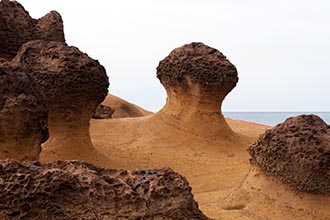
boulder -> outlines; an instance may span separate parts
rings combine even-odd
[[[130,171],[99,168],[91,164],[78,161],[58,161],[43,165],[39,163],[20,163],[8,160],[0,162],[0,184],[1,188],[0,195],[0,218],[5,220],[24,219],[95,219],[122,220],[127,219],[136,220],[140,219],[151,220],[155,219],[164,220],[202,220],[207,218],[198,208],[198,204],[194,200],[187,180],[182,176],[168,168],[149,170],[140,170]]]

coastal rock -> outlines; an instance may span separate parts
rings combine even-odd
[[[202,43],[193,42],[193,43],[184,45],[181,47],[175,49],[164,59],[160,62],[157,68],[157,76],[166,89],[170,89],[177,86],[177,85],[182,88],[190,88],[192,84],[199,84],[202,90],[211,90],[216,89],[218,94],[219,93],[226,95],[235,87],[238,81],[237,71],[235,67],[221,52]]]
[[[202,220],[208,218],[198,209],[198,205],[194,200],[190,188],[186,179],[169,168],[165,168],[153,170],[140,170],[133,171],[108,169],[100,168],[90,164],[78,161],[58,161],[44,165],[37,163],[20,163],[12,161],[0,161],[0,183],[1,187],[0,196],[0,215],[1,219],[73,219],[129,219],[136,220],[140,219],[179,220]]]
[[[48,138],[47,119],[47,113],[46,104],[43,96],[37,88],[37,85],[33,78],[20,69],[14,68],[8,65],[4,59],[0,59],[0,159],[4,159],[9,158],[23,161],[28,160],[36,160],[38,157],[41,150],[41,143],[45,142]]]
[[[47,106],[49,113],[49,118],[48,122],[50,135],[49,141],[43,145],[43,151],[41,155],[41,160],[46,160],[46,162],[59,159],[77,159],[95,163],[92,159],[94,150],[90,139],[89,130],[89,122],[99,104],[103,101],[107,94],[109,84],[105,69],[98,61],[91,58],[86,54],[81,52],[78,48],[70,46],[62,42],[36,40],[28,42],[21,47],[16,56],[12,61],[12,65],[20,67],[33,77],[38,84],[41,90],[45,93]]]
[[[169,123],[173,123],[181,127],[188,127],[192,128],[191,133],[204,137],[214,138],[219,137],[220,133],[228,139],[235,139],[234,134],[226,122],[221,112],[221,108],[222,102],[225,97],[236,85],[238,81],[237,71],[235,67],[221,52],[202,43],[193,42],[182,46],[173,50],[169,55],[160,62],[157,68],[157,76],[162,84],[165,88],[167,93],[166,105],[157,116],[164,118],[171,118]]]
[[[261,135],[257,142],[249,147],[248,151],[251,157],[251,164],[260,168],[266,175],[274,178],[291,187],[294,191],[322,194],[330,194],[330,132],[329,127],[322,119],[315,115],[303,115],[290,118]]]
[[[107,105],[100,104],[96,109],[92,118],[97,119],[111,119],[112,117],[113,112],[114,114],[114,110],[109,106],[105,106]]]
[[[61,17],[59,13],[55,11],[52,11],[43,17],[39,19],[33,19],[20,3],[16,1],[5,0],[1,0],[0,5],[0,57],[8,59],[12,59],[16,54],[20,47],[25,43],[32,40],[36,40],[57,41],[65,42],[63,27],[63,22]]]

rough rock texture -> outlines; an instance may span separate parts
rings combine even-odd
[[[6,63],[4,59],[0,59],[0,159],[10,158],[18,160],[36,160],[38,157],[41,150],[40,144],[47,140],[48,136],[47,121],[47,111],[45,101],[43,96],[37,88],[37,85],[33,79],[22,70],[13,68]]]
[[[54,122],[63,121],[73,127],[77,124],[84,124],[88,125],[88,123],[98,105],[103,101],[107,94],[109,84],[105,69],[97,60],[93,60],[86,54],[81,52],[75,47],[69,46],[65,43],[59,42],[49,42],[37,40],[28,42],[22,46],[17,55],[13,60],[14,65],[18,66],[24,69],[34,78],[46,95],[47,106],[49,110],[49,123],[51,127]]]
[[[170,87],[174,85],[178,85],[182,86],[187,85],[187,81],[186,76],[189,76],[192,83],[197,83],[208,88],[215,86],[222,90],[226,90],[226,94],[230,92],[235,87],[238,80],[237,71],[235,67],[221,52],[202,43],[193,42],[193,43],[184,45],[181,47],[175,49],[164,59],[160,62],[157,68],[157,76],[165,87]]]
[[[90,140],[89,129],[89,122],[99,104],[103,101],[107,94],[109,84],[105,69],[98,61],[93,59],[75,47],[69,46],[65,43],[61,42],[36,40],[28,42],[21,47],[16,56],[12,61],[12,65],[17,66],[23,69],[33,77],[38,84],[41,90],[45,92],[47,106],[49,113],[48,125],[50,134],[50,138],[43,146],[43,150],[40,156],[41,162],[47,162],[62,159],[76,159],[85,161],[100,165],[96,160],[96,153]]]
[[[0,3],[0,57],[10,59],[14,57],[21,46],[25,43],[31,40],[38,40],[36,39],[51,41],[58,41],[65,42],[63,27],[63,22],[60,14],[55,11],[52,11],[43,17],[37,20],[30,17],[29,13],[16,1],[2,0]]]
[[[202,43],[196,43],[194,42],[175,49],[165,58],[159,64],[157,68],[157,76],[165,88],[167,93],[166,105],[156,117],[163,117],[159,120],[167,120],[166,124],[171,123],[175,126],[186,129],[194,135],[211,138],[215,138],[219,139],[219,133],[224,138],[237,141],[233,136],[234,134],[227,124],[221,112],[221,108],[222,102],[226,96],[236,85],[238,81],[237,71],[235,67],[221,52]]]
[[[153,170],[132,171],[103,169],[90,164],[77,161],[58,161],[44,165],[37,163],[20,163],[12,161],[0,161],[0,196],[0,218],[5,219],[85,219],[113,219],[120,220],[133,219],[185,220],[198,220],[207,219],[198,208],[198,204],[194,200],[190,188],[186,179],[168,168]]]
[[[114,114],[114,110],[109,106],[104,105],[100,104],[96,109],[93,116],[94,119],[111,119],[112,117],[113,112]]]
[[[297,117],[289,118],[284,122],[267,131],[261,136],[257,142],[249,147],[248,151],[251,156],[251,163],[261,168],[265,174],[276,178],[296,191],[312,193],[330,194],[330,130],[328,125],[316,115],[302,115]]]

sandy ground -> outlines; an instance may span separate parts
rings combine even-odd
[[[208,216],[213,219],[257,219],[259,218],[242,217],[245,215],[236,210],[227,210],[223,201],[239,183],[243,181],[249,170],[249,157],[246,149],[248,145],[257,139],[259,135],[265,131],[269,127],[252,123],[227,119],[228,123],[234,132],[238,133],[238,140],[233,141],[229,136],[227,139],[220,134],[218,138],[209,139],[202,136],[193,135],[163,121],[158,120],[154,115],[137,118],[128,118],[105,120],[92,120],[90,130],[93,143],[96,149],[112,160],[115,168],[136,169],[143,169],[161,167],[170,167],[186,177],[189,181],[196,199],[199,203],[201,210]]]

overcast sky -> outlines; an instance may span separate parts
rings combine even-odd
[[[156,77],[156,68],[159,62],[175,48],[194,41],[202,42],[221,51],[238,68],[239,81],[237,86],[226,98],[223,105],[223,111],[330,111],[330,1],[324,0],[190,0],[96,0],[92,1],[80,0],[19,0],[32,17],[39,18],[51,10],[56,10],[63,16],[66,40],[69,45],[76,46],[93,58],[98,60],[106,67],[110,82],[109,92],[153,111],[159,110],[165,103],[166,93]]]

